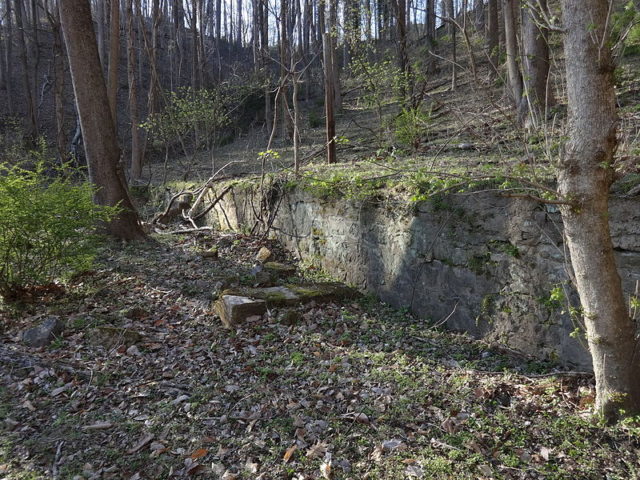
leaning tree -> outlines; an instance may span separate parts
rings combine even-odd
[[[139,221],[138,216],[129,196],[123,170],[120,161],[120,150],[116,139],[115,120],[112,115],[98,52],[97,44],[88,0],[59,0],[60,17],[68,56],[76,102],[89,166],[90,179],[97,189],[95,196],[96,204],[121,207],[120,213],[107,224],[107,232],[113,236],[127,240],[137,240],[145,237]]]

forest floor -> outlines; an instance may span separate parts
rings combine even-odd
[[[142,244],[106,244],[94,270],[73,279],[64,291],[44,291],[31,303],[0,310],[0,478],[8,480],[51,479],[154,479],[177,478],[246,479],[408,479],[632,479],[640,476],[640,424],[632,421],[610,428],[593,416],[594,381],[590,375],[558,371],[551,365],[524,358],[503,348],[437,330],[437,321],[419,320],[367,297],[324,304],[298,306],[293,317],[273,309],[232,329],[225,329],[212,311],[213,292],[219,279],[234,276],[249,286],[254,280],[250,272],[259,248],[267,245],[280,261],[291,262],[291,258],[273,242],[236,234],[202,233],[195,235],[164,235]],[[21,343],[19,333],[54,314],[68,323],[65,332],[47,347],[32,350]],[[203,258],[201,252],[217,245],[219,258]],[[304,269],[286,282],[301,282]]]

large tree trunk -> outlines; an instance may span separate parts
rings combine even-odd
[[[577,288],[581,301],[588,344],[591,352],[596,380],[596,407],[610,420],[618,419],[621,408],[627,415],[640,414],[640,355],[635,325],[628,313],[615,261],[608,220],[608,193],[614,174],[613,166],[618,121],[616,110],[613,77],[614,67],[608,42],[607,24],[609,4],[608,0],[563,0],[562,5],[565,34],[565,48],[567,88],[570,123],[570,138],[560,165],[558,181],[560,193],[575,205],[562,207],[562,215]]]
[[[90,8],[88,0],[59,0],[60,15],[68,56],[74,90],[89,168],[90,179],[98,189],[95,196],[96,204],[121,207],[122,211],[107,224],[107,232],[116,237],[128,240],[144,239],[145,235],[141,228],[136,211],[129,197],[123,172],[120,162],[120,150],[117,143],[115,127],[111,115],[109,101],[100,63]]]
[[[67,138],[65,133],[64,124],[65,115],[64,112],[64,83],[65,79],[63,42],[60,22],[58,9],[54,6],[54,12],[47,11],[47,14],[51,28],[53,37],[54,91],[54,104],[56,123],[56,143],[59,159],[64,162],[68,154],[67,149]]]
[[[487,9],[488,17],[488,25],[486,33],[487,54],[492,66],[492,74],[496,74],[499,64],[499,58],[500,54],[499,47],[499,23],[498,4],[498,0],[489,0]]]
[[[160,0],[153,0],[152,13],[151,45],[149,51],[149,59],[150,75],[148,95],[148,110],[149,114],[157,113],[160,109],[161,85],[158,70],[158,53],[161,19]],[[143,18],[140,16],[140,24],[144,32]]]
[[[131,166],[130,170],[132,179],[139,179],[142,175],[142,167],[143,161],[140,137],[136,69],[136,54],[135,47],[136,43],[134,23],[135,19],[133,5],[133,0],[126,0],[127,42],[127,72],[129,91],[129,107],[131,130]]]
[[[526,94],[522,97],[519,109],[520,115],[527,127],[535,127],[543,123],[547,107],[553,104],[552,92],[548,86],[549,64],[549,50],[547,42],[548,30],[543,27],[544,21],[534,7],[529,5],[523,9],[522,22],[522,40],[524,53],[523,58],[523,83]],[[539,0],[537,7],[546,9],[546,0]]]
[[[117,117],[117,96],[119,84],[118,77],[120,57],[120,0],[111,0],[111,9],[110,20],[111,24],[109,56],[108,79],[108,96],[111,113],[115,128],[117,133],[118,124]]]
[[[520,105],[523,93],[523,83],[521,73],[518,64],[517,24],[516,13],[519,9],[519,0],[503,0],[503,5],[504,23],[509,87],[512,99],[516,108]]]

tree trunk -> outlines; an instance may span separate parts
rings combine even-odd
[[[108,96],[111,114],[117,133],[117,96],[119,84],[118,83],[118,75],[120,56],[120,0],[111,0],[111,9],[110,20],[111,24],[110,37],[109,64],[108,73]]]
[[[106,56],[105,27],[107,22],[105,18],[104,11],[103,2],[106,0],[96,0],[95,10],[97,41],[100,61],[104,69],[106,62]]]
[[[136,53],[135,46],[136,44],[134,24],[135,20],[133,6],[133,0],[126,0],[127,30],[127,72],[129,92],[129,109],[131,128],[131,166],[130,170],[132,179],[139,179],[142,175],[142,166],[143,162],[140,138],[136,69]]]
[[[476,31],[480,33],[484,32],[485,28],[485,5],[484,0],[474,0],[473,10],[474,12],[474,23]]]
[[[519,0],[503,0],[504,25],[509,85],[510,93],[516,109],[519,107],[523,92],[523,83],[521,74],[518,63],[517,25],[515,12],[519,11]]]
[[[560,193],[575,204],[561,208],[565,233],[582,307],[587,339],[592,357],[596,381],[596,408],[610,420],[615,420],[621,416],[621,409],[627,415],[640,414],[640,355],[635,325],[628,313],[615,260],[608,219],[608,192],[614,176],[614,157],[618,120],[616,110],[613,74],[614,70],[608,39],[607,25],[609,4],[608,0],[562,0],[564,26],[566,31],[564,42],[565,48],[567,88],[570,124],[570,137],[560,164],[558,180]]]
[[[161,16],[159,0],[153,0],[152,13],[152,20],[151,43],[149,55],[150,77],[148,93],[148,112],[151,114],[158,112],[160,108],[161,86],[158,71],[158,44]],[[142,24],[144,18],[140,17],[140,23]]]
[[[447,27],[447,30],[450,37],[452,57],[451,66],[451,90],[455,90],[457,85],[457,44],[456,39],[455,10],[454,0],[447,0],[446,5],[446,15],[449,19]]]
[[[543,26],[544,22],[540,15],[532,6],[529,5],[523,9],[522,21],[523,63],[523,83],[526,94],[522,97],[519,109],[520,117],[524,119],[525,127],[536,127],[544,123],[545,114],[548,106],[553,104],[552,91],[548,88],[549,62],[549,50],[547,40],[548,31]],[[539,8],[546,9],[546,0],[539,0]]]
[[[95,200],[97,204],[111,206],[119,205],[122,211],[106,225],[107,232],[115,237],[127,240],[142,240],[145,236],[139,223],[137,214],[128,194],[126,183],[120,161],[120,152],[117,142],[115,127],[111,117],[109,101],[100,63],[90,8],[88,0],[59,0],[60,15],[75,95],[89,168],[90,179],[97,189]]]
[[[496,75],[499,64],[500,51],[499,50],[499,25],[498,4],[498,0],[488,0],[488,27],[486,32],[487,54],[492,66],[492,74]]]
[[[54,86],[54,104],[56,123],[56,145],[58,153],[58,157],[61,161],[65,161],[68,155],[67,150],[67,139],[64,127],[64,83],[65,79],[63,42],[59,14],[57,7],[53,6],[54,11],[47,14],[52,31],[53,40]]]
[[[407,36],[406,13],[407,7],[406,0],[395,0],[396,15],[397,21],[398,49],[398,62],[400,70],[406,81],[408,82],[410,78],[410,69],[407,46]],[[407,90],[405,87],[405,83],[404,81],[401,88],[403,99],[406,100],[411,96],[411,89]]]
[[[325,102],[326,124],[327,160],[329,164],[336,163],[335,125],[334,106],[333,100],[335,96],[333,91],[334,87],[334,81],[335,77],[332,71],[334,67],[333,56],[333,43],[330,33],[324,33],[323,38],[324,76],[325,88]]]
[[[6,0],[6,11],[7,25],[6,34],[5,60],[7,76],[6,77],[7,82],[6,87],[7,108],[9,116],[13,115],[13,83],[11,63],[13,61],[12,48],[13,29],[11,9],[11,0]]]
[[[27,103],[27,115],[29,119],[28,130],[28,135],[33,141],[38,135],[38,125],[35,101],[31,86],[31,78],[30,65],[27,56],[27,48],[25,34],[25,25],[23,13],[23,6],[21,0],[14,0],[14,10],[16,21],[16,26],[18,30],[18,41],[19,55],[23,70],[24,90]]]

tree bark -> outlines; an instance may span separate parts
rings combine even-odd
[[[64,162],[68,157],[67,147],[67,138],[65,133],[64,124],[65,117],[64,110],[64,85],[65,79],[63,41],[58,9],[54,6],[53,12],[47,11],[47,15],[52,31],[53,40],[54,86],[54,104],[56,123],[56,145],[59,159]]]
[[[145,237],[139,222],[137,214],[128,194],[126,183],[120,161],[120,151],[117,143],[115,127],[111,117],[109,101],[100,63],[90,8],[88,0],[59,0],[60,15],[75,95],[89,168],[90,179],[97,189],[94,199],[98,205],[120,206],[121,212],[106,225],[106,232],[116,237],[127,240],[139,240]]]
[[[616,266],[608,219],[608,192],[614,176],[614,155],[617,143],[617,118],[613,75],[614,67],[608,40],[609,33],[607,26],[609,2],[605,0],[562,0],[564,26],[566,31],[564,42],[565,51],[570,135],[559,169],[558,181],[560,193],[575,204],[561,209],[569,251],[582,307],[587,339],[592,357],[596,381],[596,408],[610,420],[617,420],[621,415],[621,409],[627,415],[640,414],[640,355],[635,325],[628,313],[619,275]]]
[[[27,114],[29,119],[28,130],[28,135],[33,141],[38,135],[38,124],[35,100],[31,86],[31,68],[27,56],[27,47],[25,35],[25,25],[23,11],[23,5],[21,0],[14,0],[14,10],[16,21],[16,27],[18,30],[18,41],[19,55],[23,70],[24,90],[27,103]]]
[[[517,26],[516,13],[519,9],[519,0],[503,0],[504,25],[509,86],[510,93],[516,109],[519,107],[523,94],[523,82],[518,62]]]
[[[497,70],[499,65],[499,59],[500,55],[499,46],[499,25],[498,4],[498,0],[489,0],[487,9],[488,17],[488,26],[486,32],[487,54],[492,66],[492,73],[493,75],[497,74]]]
[[[108,73],[108,96],[111,114],[117,133],[117,96],[119,84],[118,83],[118,76],[120,56],[120,0],[111,0],[111,7],[110,20],[111,24],[110,37],[109,62]]]
[[[143,162],[140,137],[139,120],[137,83],[136,64],[137,64],[135,47],[136,43],[134,23],[135,19],[133,5],[133,0],[126,0],[127,30],[127,73],[129,92],[129,109],[131,129],[131,166],[130,170],[132,179],[141,179]]]
[[[6,88],[7,108],[9,115],[13,115],[13,83],[11,63],[13,59],[12,50],[13,27],[11,9],[11,0],[6,0],[6,5],[7,31],[5,52],[6,76],[7,83],[6,84]]]
[[[522,22],[523,64],[523,80],[524,92],[519,109],[520,116],[524,121],[525,127],[536,127],[543,123],[547,107],[553,104],[552,92],[548,84],[549,66],[549,50],[547,41],[548,31],[544,26],[544,22],[539,13],[529,4],[523,9]],[[546,9],[546,0],[539,0],[538,7]]]
[[[335,98],[333,90],[335,77],[332,71],[334,67],[333,56],[333,45],[331,33],[325,33],[323,37],[324,80],[325,84],[325,102],[326,124],[327,160],[329,164],[336,163],[335,125],[334,106],[333,98]]]
[[[447,30],[450,38],[451,44],[452,59],[451,66],[451,91],[455,90],[457,85],[457,48],[456,35],[455,14],[455,9],[454,0],[446,0],[446,15],[449,20],[447,26]]]

